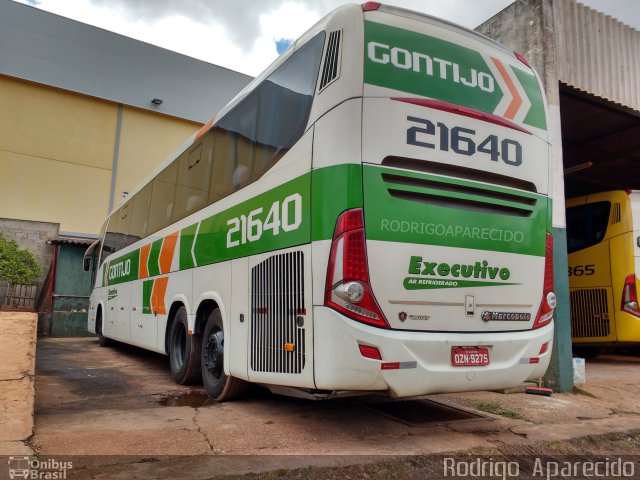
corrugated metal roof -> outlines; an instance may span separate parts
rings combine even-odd
[[[554,0],[553,5],[554,11],[556,48],[558,59],[558,76],[560,81],[578,89],[640,112],[640,32],[626,25],[621,21],[592,9],[573,0]]]
[[[252,78],[246,75],[98,28],[7,0],[0,0],[0,74],[14,77],[182,118],[204,123],[242,89]],[[151,104],[153,98],[163,99],[162,105]]]
[[[97,239],[90,239],[68,238],[57,238],[59,239],[48,240],[47,243],[49,245],[66,245],[89,246],[94,243]]]

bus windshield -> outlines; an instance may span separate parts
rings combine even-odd
[[[572,253],[592,246],[601,242],[606,234],[609,217],[611,202],[603,201],[572,207],[567,209],[566,217],[567,229],[567,245],[568,253]]]

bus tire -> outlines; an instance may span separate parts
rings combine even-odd
[[[100,347],[107,347],[111,345],[112,341],[108,338],[103,335],[102,330],[102,318],[101,314],[99,314],[97,319],[96,320],[96,332],[98,336],[98,342]]]
[[[222,319],[219,309],[215,308],[210,314],[205,327],[202,342],[202,376],[205,389],[208,395],[216,401],[223,402],[239,398],[246,390],[249,383],[243,380],[226,375],[224,371],[224,335]]]
[[[199,381],[201,376],[200,351],[202,343],[200,334],[188,334],[188,322],[186,309],[183,305],[176,313],[171,328],[169,340],[169,357],[172,377],[177,384],[183,385],[187,385],[195,383]]]

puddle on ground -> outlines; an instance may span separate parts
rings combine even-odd
[[[172,407],[184,407],[199,408],[201,407],[215,404],[216,402],[204,393],[194,392],[186,392],[188,393],[167,396],[158,400],[158,404],[161,406]]]

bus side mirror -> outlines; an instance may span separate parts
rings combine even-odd
[[[88,247],[83,257],[83,271],[88,272],[92,269],[93,257],[97,247],[100,245],[100,239],[97,239]]]

